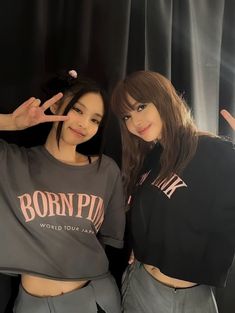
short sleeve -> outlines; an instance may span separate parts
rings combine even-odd
[[[22,156],[24,154],[23,152],[24,148],[20,147],[17,145],[13,143],[9,143],[4,140],[0,139],[0,159],[1,169],[7,165],[9,166],[15,163],[13,162]]]
[[[0,161],[3,161],[6,157],[7,151],[7,147],[8,145],[4,140],[0,139]]]
[[[104,219],[104,221],[100,229],[98,236],[100,240],[103,244],[112,246],[116,248],[123,248],[123,241],[125,226],[125,221],[124,200],[123,187],[120,172],[118,172],[116,178],[115,182],[113,186],[110,199],[108,203],[107,208]]]

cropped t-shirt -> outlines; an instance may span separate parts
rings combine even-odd
[[[1,216],[0,223],[0,272],[27,273],[48,278],[66,280],[95,279],[105,276],[108,272],[108,261],[103,246],[105,244],[120,248],[122,248],[125,223],[122,186],[119,168],[111,158],[103,155],[99,170],[98,166],[98,160],[90,164],[79,166],[66,164],[56,159],[42,146],[33,147],[28,149],[0,140],[0,212]]]
[[[224,286],[234,257],[235,247],[235,153],[232,144],[217,137],[199,136],[198,146],[195,155],[180,175],[175,174],[167,181],[157,181],[160,168],[160,157],[163,150],[158,143],[146,158],[136,189],[132,197],[130,213],[133,248],[135,256],[139,261],[159,268],[162,273],[171,277],[192,282],[217,286]]]

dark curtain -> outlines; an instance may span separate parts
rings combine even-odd
[[[221,134],[233,136],[228,126],[219,116],[220,108],[227,108],[235,115],[235,96],[235,32],[235,1],[231,0],[71,0],[7,0],[0,3],[0,36],[1,40],[0,77],[0,113],[12,112],[21,102],[30,96],[43,97],[40,85],[47,76],[59,70],[76,68],[81,72],[101,82],[109,94],[116,82],[130,72],[141,69],[148,69],[160,72],[170,78],[178,91],[185,97],[193,112],[199,128]],[[1,132],[1,138],[27,146],[43,143],[48,128],[44,125],[20,132]],[[227,313],[235,312],[235,303],[233,295],[235,288],[235,274],[233,270],[229,278],[228,285],[225,289],[215,291],[221,312]],[[117,121],[112,117],[109,126],[105,151],[120,164],[121,145]],[[4,312],[4,306],[8,303],[12,281],[7,275],[0,278],[0,312]],[[119,280],[127,256],[125,252],[111,251],[111,258],[119,259],[118,265],[111,262],[111,266]]]

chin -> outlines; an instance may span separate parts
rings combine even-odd
[[[147,137],[149,138],[141,138],[146,142],[152,142],[157,141],[159,140],[152,137]]]
[[[76,146],[83,143],[84,142],[86,141],[84,140],[85,141],[81,140],[80,141],[71,139],[70,140],[68,139],[63,141],[65,142],[64,143],[69,146]]]

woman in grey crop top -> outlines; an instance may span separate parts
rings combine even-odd
[[[0,114],[0,130],[20,130],[45,122],[54,122],[44,145],[26,149],[0,140],[0,160],[1,168],[0,197],[1,223],[0,228],[0,247],[5,254],[0,259],[0,272],[21,274],[21,285],[14,309],[15,313],[51,312],[90,313],[100,312],[113,313],[120,313],[120,303],[119,294],[115,281],[109,272],[108,261],[103,248],[105,244],[121,248],[125,223],[122,186],[119,170],[115,162],[105,155],[89,156],[79,153],[79,145],[87,141],[102,132],[107,115],[107,102],[103,91],[94,81],[78,76],[74,70],[53,79],[47,84],[48,90],[54,93],[62,91],[41,105],[39,99],[31,98],[21,105],[11,114]],[[49,108],[53,115],[44,114]]]
[[[123,279],[123,307],[125,313],[214,313],[218,312],[211,286],[224,287],[234,258],[235,238],[235,156],[232,143],[212,134],[199,132],[195,125],[185,102],[177,93],[170,81],[158,73],[147,71],[139,71],[131,74],[118,83],[112,94],[112,107],[120,121],[123,149],[122,167],[125,191],[129,199],[130,210],[128,212],[130,222],[131,242],[135,260],[127,269]]]

